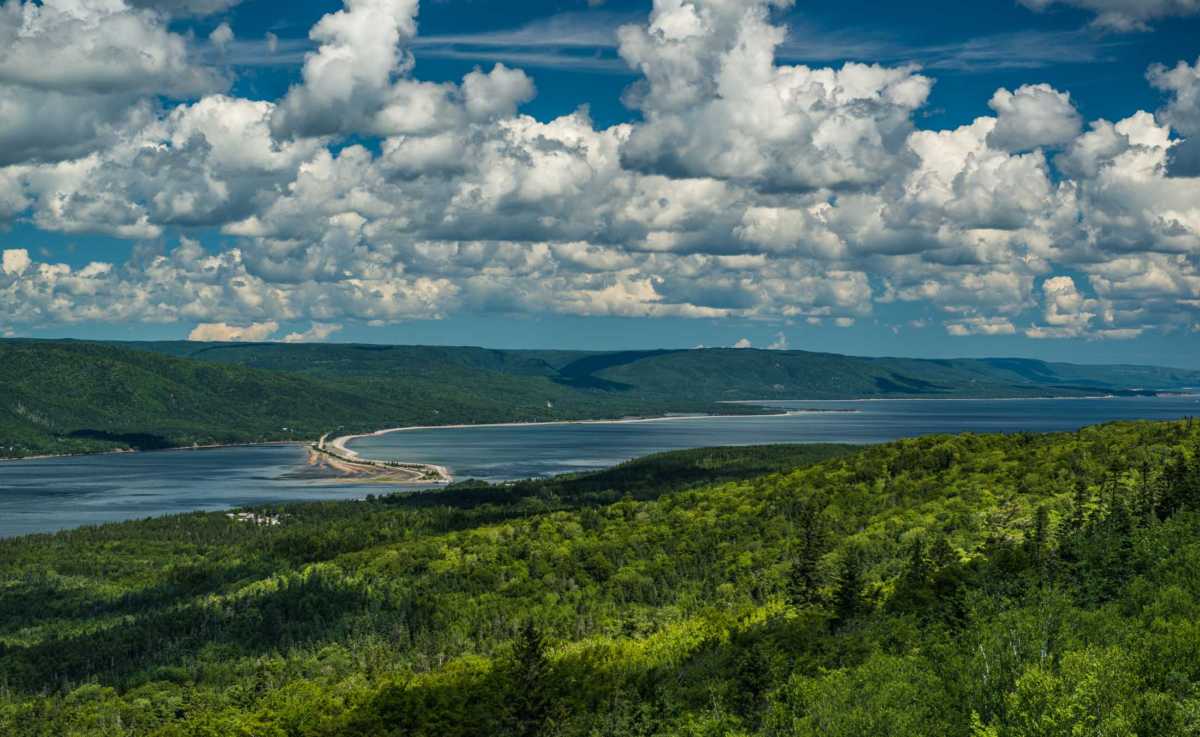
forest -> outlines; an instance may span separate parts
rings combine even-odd
[[[0,734],[18,736],[101,735],[319,737],[502,735],[960,735],[968,737],[1182,736],[1200,734],[1200,427],[1184,422],[1114,424],[1063,434],[934,436],[865,448],[807,446],[703,450],[652,457],[596,474],[496,486],[468,482],[438,492],[256,509],[261,524],[199,513],[0,541]]]
[[[571,419],[617,418],[632,414],[753,412],[762,410],[682,400],[639,399],[562,385],[543,376],[442,359],[434,353],[402,364],[344,360],[334,347],[281,346],[292,363],[266,362],[261,366],[174,356],[123,346],[74,341],[0,341],[0,459],[34,456],[278,441],[312,441],[329,431],[364,432],[405,425],[549,421]],[[372,356],[380,351],[365,349],[350,354]]]
[[[1024,397],[1150,394],[1200,385],[1200,371],[1140,366],[1085,366],[1019,359],[928,360],[854,357],[799,351],[719,349],[600,352],[492,350],[480,348],[327,344],[161,342],[113,343],[0,339],[0,458],[280,441],[312,441],[329,431],[368,432],[390,427],[646,417],[675,413],[746,414],[770,411],[746,401],[777,399],[821,399],[925,397]]]

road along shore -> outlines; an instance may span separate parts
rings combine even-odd
[[[358,453],[347,448],[345,444],[357,436],[343,436],[327,442],[328,434],[309,447],[309,464],[321,465],[352,476],[359,476],[372,483],[427,484],[446,484],[453,481],[453,476],[446,467],[433,464],[410,463],[364,459]]]
[[[385,429],[370,433],[340,436],[330,440],[328,432],[310,447],[310,463],[322,463],[331,468],[350,474],[371,474],[371,481],[379,481],[381,472],[388,474],[406,472],[417,479],[403,483],[449,483],[454,479],[448,468],[433,464],[403,463],[365,459],[357,452],[348,447],[348,443],[359,438],[374,437],[394,433],[424,430],[467,429],[536,426],[552,426],[597,424],[601,425],[666,422],[704,417],[734,417],[787,416],[791,412],[775,412],[762,415],[720,415],[685,413],[673,415],[642,417],[627,417],[619,419],[591,419],[536,422],[519,422],[422,426],[411,426]],[[386,477],[382,480],[392,481]]]

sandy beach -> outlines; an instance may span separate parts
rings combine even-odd
[[[618,419],[563,420],[559,421],[434,425],[410,426],[384,429],[369,433],[342,436],[326,441],[328,434],[320,439],[315,447],[334,457],[336,461],[351,466],[385,463],[365,458],[347,446],[353,440],[396,433],[429,430],[483,428],[528,427],[583,425],[608,425],[665,422],[703,418],[783,417],[795,414],[830,413],[845,412],[841,410],[803,410],[801,411],[746,415],[732,414],[728,415],[692,413],[654,417],[634,417]],[[422,467],[436,470],[447,480],[453,479],[450,471],[442,466],[427,464],[402,464],[416,468]]]
[[[432,425],[391,428],[363,434],[343,436],[330,441],[329,445],[348,455],[359,457],[356,452],[346,447],[347,443],[360,438],[373,437],[394,433],[427,430],[482,428],[527,427],[578,425],[608,425],[663,422],[705,418],[719,419],[730,418],[786,416],[792,412],[777,412],[762,414],[684,414],[654,417],[642,417],[614,419],[562,420],[558,421]],[[809,412],[798,412],[795,414],[805,414]]]
[[[309,465],[323,465],[349,475],[360,475],[374,483],[382,482],[412,484],[441,484],[453,482],[453,477],[448,468],[436,464],[410,463],[365,459],[345,445],[353,439],[381,433],[343,436],[327,442],[328,433],[309,448]]]

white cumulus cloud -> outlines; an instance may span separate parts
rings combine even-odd
[[[1058,91],[1045,84],[1022,86],[1014,92],[1004,89],[998,90],[988,104],[997,114],[997,122],[989,137],[989,144],[1000,149],[1012,151],[1022,151],[1044,146],[1054,146],[1068,143],[1076,137],[1081,129],[1082,119],[1071,102],[1069,94]]]
[[[1018,0],[1023,4],[1036,10],[1044,10],[1054,5],[1062,5],[1073,6],[1094,12],[1096,16],[1094,24],[1099,27],[1119,31],[1145,30],[1149,22],[1166,18],[1192,15],[1200,12],[1200,0]]]
[[[19,276],[25,272],[30,266],[31,262],[27,249],[9,249],[3,251],[2,260],[0,267],[6,275],[14,275]]]
[[[265,325],[308,324],[282,340],[323,340],[337,327],[472,313],[714,318],[851,327],[868,318],[887,328],[892,304],[905,303],[951,334],[1115,339],[1200,324],[1200,155],[1200,62],[1153,67],[1147,81],[1165,94],[1162,108],[1084,122],[1068,91],[1037,83],[978,95],[992,112],[954,129],[922,129],[933,79],[913,67],[852,64],[831,68],[779,64],[784,0],[656,0],[648,18],[620,29],[621,58],[640,76],[624,97],[641,115],[633,122],[599,127],[585,108],[548,119],[521,112],[537,89],[526,72],[505,64],[470,71],[458,82],[422,80],[410,53],[417,30],[417,0],[349,0],[317,22],[298,83],[279,100],[250,100],[222,92],[228,82],[191,58],[193,39],[167,19],[223,11],[229,0],[186,0],[163,5],[125,0],[8,1],[1,9],[0,96],[0,219],[67,234],[103,234],[135,241],[130,259],[76,266],[8,248],[0,280],[0,311],[7,325],[137,321],[200,325],[212,335],[257,334]],[[225,22],[205,47],[226,45],[232,58],[242,44]]]
[[[275,320],[262,323],[254,323],[242,326],[223,323],[207,323],[198,325],[188,336],[188,341],[223,342],[258,342],[267,340],[279,330],[279,325]]]
[[[743,181],[765,189],[800,189],[876,183],[894,169],[911,125],[910,114],[924,103],[933,83],[912,69],[850,64],[838,69],[777,66],[774,53],[785,37],[785,29],[770,22],[770,7],[791,4],[761,0],[734,4],[721,0],[656,0],[648,26],[626,25],[619,32],[621,56],[646,78],[626,96],[645,116],[622,148],[623,161],[633,169],[676,177],[710,177]]]
[[[292,88],[281,102],[272,122],[275,131],[280,134],[321,135],[350,131],[382,107],[396,77],[411,68],[412,58],[403,45],[415,35],[418,0],[345,0],[345,8],[325,16],[311,29],[310,38],[318,44],[318,49],[308,55],[302,68],[302,82]]]
[[[233,43],[235,36],[233,31],[228,22],[223,22],[209,34],[209,39],[213,46],[223,52]]]
[[[308,331],[291,333],[284,337],[283,342],[288,343],[298,343],[319,342],[327,340],[330,337],[343,329],[343,326],[339,324],[331,324],[313,323]]]

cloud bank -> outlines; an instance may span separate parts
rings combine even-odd
[[[313,324],[283,340],[322,340],[347,323],[383,324],[475,312],[811,321],[850,326],[868,318],[887,321],[890,307],[905,302],[938,317],[946,334],[1111,339],[1193,328],[1200,299],[1200,148],[1200,61],[1148,70],[1148,82],[1164,94],[1160,111],[1130,110],[1121,120],[1083,120],[1068,91],[1037,83],[980,95],[992,113],[954,130],[920,127],[936,79],[914,67],[852,64],[826,68],[781,64],[776,57],[787,32],[775,19],[786,0],[657,0],[649,17],[617,31],[618,54],[640,77],[624,96],[640,120],[599,129],[584,110],[545,121],[520,112],[537,90],[525,71],[496,63],[450,83],[422,81],[410,51],[417,37],[417,0],[352,0],[314,25],[300,81],[276,102],[227,95],[228,82],[197,61],[191,40],[169,30],[169,14],[206,14],[228,8],[233,2],[174,2],[169,13],[121,0],[8,1],[0,11],[0,221],[28,220],[48,232],[106,234],[140,243],[128,261],[74,267],[33,259],[27,249],[6,242],[0,281],[0,328],[99,321],[140,321],[200,325],[192,335],[223,340],[274,338],[284,322]],[[1154,10],[1100,1],[1075,3],[1103,13],[1126,13],[1135,25],[1191,10],[1189,3],[1163,3]],[[213,37],[232,50],[237,29],[220,25]],[[223,245],[203,247],[194,237],[208,233]]]

